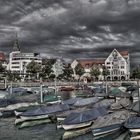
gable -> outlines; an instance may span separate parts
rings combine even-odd
[[[105,63],[109,61],[119,60],[120,61],[125,61],[126,62],[125,58],[115,49],[110,53],[110,54],[105,61]]]

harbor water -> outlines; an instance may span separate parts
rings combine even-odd
[[[0,140],[61,140],[62,137],[65,131],[62,129],[56,129],[56,124],[45,124],[37,126],[25,128],[23,129],[19,129],[14,125],[15,117],[11,117],[13,118],[1,118],[0,121]],[[71,139],[73,140],[94,140],[94,139],[91,133],[87,133],[89,134],[84,135],[74,138]],[[61,92],[63,93],[58,93],[62,96],[63,100],[70,98],[74,96],[74,92]],[[114,138],[110,136],[108,139],[108,137],[106,138],[104,137],[98,139],[100,140],[114,140]],[[126,136],[122,139],[122,137],[117,137],[119,138],[115,140],[130,140],[129,139],[128,135],[126,138]]]
[[[21,129],[19,129],[14,126],[14,122],[15,118],[9,118],[7,119],[1,119],[0,122],[0,140],[60,140],[64,133],[64,130],[62,129],[57,130],[55,124],[46,124],[32,127]],[[94,140],[94,139],[91,133],[87,133],[89,134],[84,135],[74,138],[71,139],[73,140]],[[129,140],[129,136],[127,136],[126,132],[119,137],[115,139],[116,140]],[[106,137],[98,138],[98,140],[114,140],[113,136],[109,136],[111,137]]]

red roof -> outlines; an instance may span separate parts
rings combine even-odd
[[[105,63],[105,59],[96,59],[92,60],[78,60],[79,63],[84,67],[87,65],[92,65],[96,64],[96,65],[100,64],[104,64]]]
[[[1,52],[0,53],[0,61],[4,61],[5,59],[5,54]]]
[[[119,53],[123,56],[127,56],[129,54],[128,51],[123,51]]]

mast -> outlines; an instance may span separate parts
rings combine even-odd
[[[140,114],[140,94],[139,83],[139,79],[137,80],[138,90],[138,96],[139,108],[139,116]]]

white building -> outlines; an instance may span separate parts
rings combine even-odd
[[[91,69],[91,67],[94,65],[98,67],[101,73],[101,75],[99,75],[98,79],[100,80],[104,80],[104,76],[102,75],[103,69],[103,67],[107,68],[109,72],[109,75],[106,76],[107,80],[129,80],[130,76],[130,62],[129,55],[128,51],[126,51],[118,52],[115,48],[106,59],[100,59],[102,58],[94,59],[86,59],[74,60],[71,65],[72,68],[74,69],[78,64],[79,62],[84,69],[85,70],[85,74],[84,75],[88,74],[89,76]]]
[[[107,77],[108,80],[128,80],[130,77],[130,64],[129,55],[128,51],[118,52],[115,48],[107,58],[105,61],[105,65],[107,69],[108,69],[110,74]]]
[[[91,67],[95,65],[95,66],[99,68],[99,69],[102,74],[104,63],[105,63],[105,59],[100,59],[102,58],[98,59],[82,59],[74,60],[71,64],[72,69],[73,67],[73,71],[78,64],[79,64],[83,67],[85,72],[81,78],[90,78],[91,77],[90,73],[91,71]],[[99,75],[98,79],[101,80],[103,80],[103,76],[101,75]],[[76,77],[75,71],[74,73],[74,77]]]
[[[27,75],[26,74],[26,66],[32,61],[34,61],[40,64],[42,64],[42,59],[39,55],[38,53],[23,53],[20,51],[20,47],[17,39],[14,44],[13,50],[9,55],[9,70],[13,72],[15,72],[15,71],[20,73],[21,74]]]

